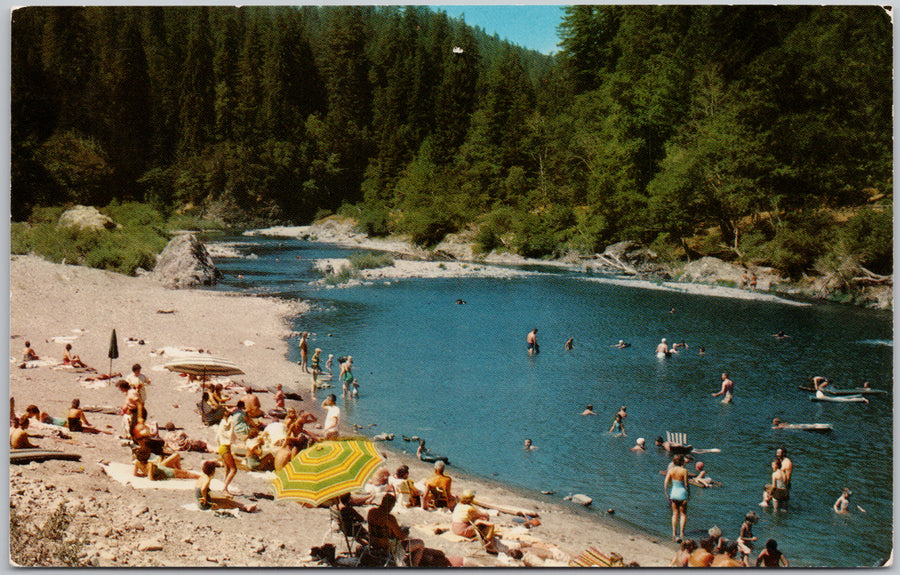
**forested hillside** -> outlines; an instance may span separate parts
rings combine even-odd
[[[408,233],[418,244],[434,245],[447,233],[472,227],[481,250],[507,249],[529,256],[556,255],[572,250],[591,252],[620,239],[639,239],[667,258],[712,254],[739,261],[770,264],[793,276],[850,260],[877,273],[892,273],[892,24],[881,7],[795,6],[579,6],[566,8],[560,52],[551,58],[513,46],[426,7],[28,7],[12,15],[12,219],[27,220],[35,207],[78,203],[104,206],[115,200],[145,202],[164,214],[186,212],[244,225],[265,222],[307,223],[318,214],[339,211],[357,218],[369,234]]]

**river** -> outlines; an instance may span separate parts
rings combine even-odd
[[[220,240],[240,257],[219,257],[215,263],[227,274],[218,288],[309,300],[314,310],[295,320],[295,330],[312,331],[311,346],[331,355],[352,355],[361,397],[340,402],[346,421],[366,426],[363,433],[395,432],[394,448],[415,451],[401,436],[425,438],[432,452],[448,456],[453,467],[530,491],[552,491],[557,499],[576,492],[591,496],[597,514],[613,508],[617,517],[662,538],[670,535],[670,514],[662,487],[667,458],[651,443],[668,431],[685,433],[695,447],[722,451],[698,456],[722,488],[692,489],[686,535],[699,540],[713,524],[733,540],[747,511],[759,512],[757,553],[772,537],[794,566],[869,567],[888,557],[892,547],[893,485],[892,395],[873,396],[869,405],[812,402],[798,387],[813,375],[828,375],[840,389],[870,381],[875,388],[892,391],[892,314],[833,304],[800,305],[692,295],[607,283],[582,273],[552,269],[528,278],[413,279],[382,281],[356,287],[327,289],[312,282],[321,277],[312,269],[315,259],[347,256],[353,250],[290,239],[233,237]],[[770,475],[770,462],[777,447],[784,446],[795,464],[789,508],[777,512],[757,506]],[[791,423],[831,423],[835,429],[829,434],[772,430],[774,416]],[[726,405],[710,395],[719,389],[721,372],[728,372],[735,383],[735,401]],[[652,353],[661,337],[690,347],[662,361]],[[852,514],[837,516],[831,507],[845,485],[852,489]],[[626,437],[609,434],[615,412],[627,405]],[[536,326],[542,353],[532,357],[525,352],[525,335]],[[639,436],[647,439],[647,453],[629,451]],[[596,416],[580,416],[586,404],[593,404]],[[531,438],[538,449],[522,450],[524,439]],[[632,344],[628,349],[612,348],[620,338]],[[567,338],[574,337],[574,349],[563,350]],[[779,340],[771,335],[783,330],[791,337]],[[294,341],[289,359],[300,358]]]

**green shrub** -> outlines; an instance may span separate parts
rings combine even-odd
[[[345,283],[352,279],[358,279],[360,276],[358,272],[354,270],[349,266],[342,266],[340,270],[333,274],[326,275],[324,280],[327,285],[337,285]]]
[[[893,233],[892,206],[882,210],[878,210],[870,208],[863,209],[844,224],[838,231],[838,239],[843,241],[849,254],[856,257],[860,264],[869,268],[875,273],[884,274],[891,274],[893,267]]]
[[[356,252],[348,258],[353,269],[360,270],[387,267],[393,265],[394,261],[390,254],[369,251],[365,252]]]

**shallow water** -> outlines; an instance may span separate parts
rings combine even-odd
[[[871,566],[887,557],[891,548],[893,459],[892,396],[871,396],[871,405],[818,403],[796,388],[814,374],[828,375],[842,389],[870,381],[876,388],[892,390],[892,327],[890,314],[828,304],[799,306],[691,295],[586,281],[583,275],[553,270],[534,278],[397,280],[346,289],[312,287],[314,258],[344,257],[353,251],[293,240],[258,238],[229,238],[240,253],[257,257],[216,259],[227,276],[220,287],[311,300],[315,309],[297,320],[294,329],[314,332],[311,344],[337,356],[352,355],[361,398],[342,403],[347,422],[376,425],[368,433],[396,432],[394,447],[415,450],[400,435],[424,437],[431,451],[448,456],[453,467],[534,490],[588,494],[599,513],[614,507],[617,516],[664,538],[670,533],[670,515],[662,487],[666,457],[652,446],[640,456],[628,451],[638,436],[652,440],[668,431],[684,432],[695,447],[723,450],[699,456],[722,489],[692,489],[687,532],[697,539],[716,523],[728,538],[736,538],[744,513],[754,509],[762,516],[754,531],[761,544],[773,537],[794,565],[839,567]],[[789,511],[776,513],[757,507],[776,447],[786,445],[795,467]],[[793,423],[831,423],[836,431],[827,435],[770,429],[774,416]],[[830,508],[845,484],[855,492],[851,500],[868,512],[837,517]],[[651,353],[661,337],[690,344],[687,351],[661,361]],[[735,384],[735,403],[725,406],[709,395],[719,389],[721,372],[729,371]],[[615,411],[627,404],[626,438],[608,433]],[[542,353],[532,358],[525,353],[525,334],[536,326]],[[527,453],[521,447],[527,436],[539,447]],[[621,338],[633,345],[623,351],[610,346]],[[590,402],[599,416],[579,415]],[[574,337],[574,351],[562,350],[567,337]],[[792,337],[780,340],[770,336],[781,329]],[[291,360],[300,356],[292,344]]]

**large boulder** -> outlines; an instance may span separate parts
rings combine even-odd
[[[151,275],[155,279],[167,287],[175,289],[214,285],[222,275],[213,262],[211,257],[203,244],[194,234],[186,233],[174,237],[158,257],[157,263]]]
[[[79,205],[68,210],[61,215],[57,224],[58,227],[76,227],[82,229],[93,229],[98,230],[109,229],[113,229],[119,226],[111,218],[101,213],[94,207]]]

